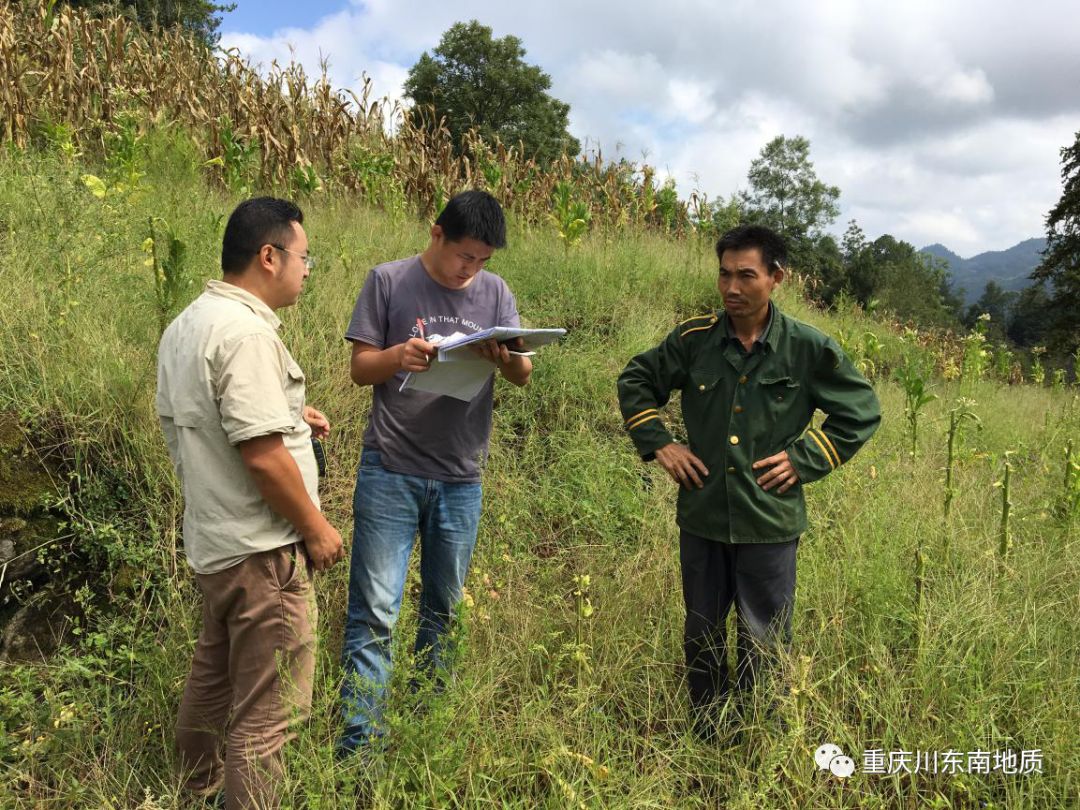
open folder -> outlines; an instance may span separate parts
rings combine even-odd
[[[556,341],[566,333],[566,329],[531,329],[507,327],[493,327],[467,335],[456,333],[447,337],[432,335],[428,340],[438,346],[438,354],[432,361],[430,369],[424,372],[407,374],[399,390],[415,390],[453,397],[463,401],[470,401],[477,395],[494,371],[494,364],[477,356],[468,348],[469,344],[491,339],[501,342],[521,337],[527,351]]]

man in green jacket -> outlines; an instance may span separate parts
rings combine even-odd
[[[697,732],[711,737],[720,702],[734,688],[750,688],[765,653],[789,642],[794,595],[796,547],[807,525],[803,485],[816,481],[851,458],[876,430],[881,415],[875,392],[834,341],[817,330],[781,313],[769,296],[785,277],[786,249],[783,238],[763,226],[742,226],[726,233],[715,246],[720,263],[718,284],[725,310],[682,322],[661,344],[633,358],[618,379],[618,393],[625,426],[643,461],[657,460],[680,486],[677,511],[683,592],[686,609],[684,641],[688,684]],[[682,390],[681,402],[689,447],[674,441],[659,413],[675,389]],[[737,613],[737,666],[733,684],[726,664],[726,617],[733,602]],[[816,409],[827,415],[820,428],[808,427]]]

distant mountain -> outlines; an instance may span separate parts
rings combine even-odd
[[[918,252],[946,260],[955,287],[963,287],[965,303],[974,303],[981,295],[987,283],[994,279],[1004,290],[1019,291],[1032,284],[1029,276],[1042,260],[1041,252],[1046,246],[1045,238],[1031,238],[1003,251],[989,251],[964,259],[941,244],[934,244],[923,248]]]

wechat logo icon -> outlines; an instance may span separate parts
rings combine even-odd
[[[851,776],[855,770],[855,763],[849,756],[845,755],[840,747],[831,743],[825,743],[816,749],[814,758],[819,770],[827,770],[837,777],[843,779]]]

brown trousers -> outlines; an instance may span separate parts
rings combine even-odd
[[[209,575],[195,574],[203,599],[202,626],[179,711],[175,738],[188,790],[210,796],[223,785],[228,810],[277,807],[279,799],[283,745],[295,736],[294,726],[306,720],[310,711],[315,654],[317,611],[311,579],[311,565],[301,542],[251,556],[232,568]],[[225,758],[220,755],[224,740]]]

